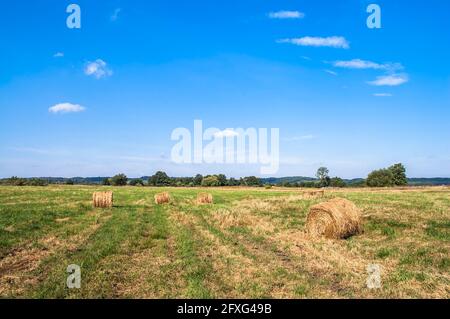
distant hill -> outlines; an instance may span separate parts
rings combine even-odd
[[[409,178],[408,181],[409,185],[420,186],[424,185],[425,186],[431,186],[446,185],[450,185],[450,178]]]
[[[431,186],[446,185],[450,185],[450,178],[408,178],[408,184],[412,186]],[[267,178],[261,179],[263,183],[268,184],[298,183],[312,181],[317,181],[317,179],[309,177],[297,176],[291,177]],[[365,180],[361,178],[357,178],[355,179],[343,179],[348,185],[352,185],[359,184]]]
[[[317,180],[315,178],[299,176],[296,177],[291,177],[271,178],[262,178],[261,181],[265,184],[274,184],[291,183],[308,182]]]

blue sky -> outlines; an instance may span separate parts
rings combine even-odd
[[[123,172],[133,177],[152,174],[161,168],[173,176],[188,176],[198,173],[225,173],[229,176],[259,175],[257,167],[242,165],[176,165],[170,161],[171,133],[177,127],[193,128],[193,120],[202,119],[205,127],[230,128],[281,128],[281,165],[277,176],[296,175],[313,176],[318,166],[328,166],[332,174],[347,178],[364,177],[372,170],[399,162],[405,163],[410,177],[450,177],[450,18],[450,2],[438,0],[418,1],[345,0],[339,1],[155,1],[120,0],[104,1],[41,1],[4,0],[0,12],[0,177],[18,176],[105,176]],[[368,29],[366,7],[371,3],[378,3],[382,10],[382,29]],[[80,30],[68,29],[66,7],[71,3],[80,4],[82,25]],[[70,104],[71,112],[57,112]],[[333,44],[329,37],[338,37]]]

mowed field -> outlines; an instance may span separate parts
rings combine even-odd
[[[450,188],[441,187],[399,190],[365,189],[331,190],[325,192],[325,198],[306,198],[299,189],[204,189],[170,188],[164,189],[129,187],[122,188],[69,186],[39,187],[0,187],[0,297],[63,298],[450,298]],[[353,201],[364,213],[364,234],[345,240],[311,240],[303,233],[308,209],[313,205],[334,197],[342,197]],[[92,192],[114,190],[114,207],[110,209],[92,209]],[[366,286],[367,266],[378,263],[382,269],[382,289],[369,290]],[[83,286],[79,290],[66,288],[67,268],[71,264],[81,265]],[[154,194],[167,190],[173,198],[172,204],[158,206],[154,204]],[[198,193],[206,191],[214,196],[214,205],[197,205],[195,200]]]

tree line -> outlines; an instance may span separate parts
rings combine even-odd
[[[122,186],[128,185],[135,186],[149,186],[160,187],[167,186],[184,187],[188,186],[193,187],[197,186],[210,187],[239,186],[263,186],[261,179],[255,176],[251,176],[238,179],[232,178],[228,178],[223,174],[205,176],[198,174],[194,177],[169,177],[165,172],[160,171],[149,177],[147,181],[141,178],[135,179],[128,179],[126,175],[122,174],[119,174],[111,178],[103,179],[103,185]]]
[[[114,186],[146,186],[161,187],[165,186],[178,187],[221,187],[230,186],[265,187],[269,188],[273,186],[290,187],[322,188],[329,187],[339,188],[348,187],[385,187],[404,186],[408,184],[408,180],[406,174],[406,170],[403,164],[399,163],[383,169],[373,171],[366,178],[351,183],[339,177],[330,177],[328,168],[322,166],[317,170],[316,179],[305,181],[291,182],[269,183],[255,176],[250,176],[237,179],[232,177],[228,179],[224,174],[210,175],[203,176],[200,173],[193,177],[169,177],[165,172],[159,171],[147,178],[129,178],[124,174],[119,174],[112,177],[103,179],[102,184]],[[57,183],[51,179],[35,178],[28,179],[15,177],[0,180],[0,185],[21,186],[46,186],[50,184],[65,184],[69,185],[80,184],[71,179],[66,179],[62,183],[59,179]]]

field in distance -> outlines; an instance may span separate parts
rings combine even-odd
[[[326,190],[324,198],[305,196],[302,189],[257,189],[251,188],[221,189],[58,186],[43,187],[0,187],[0,297],[63,298],[450,298],[450,188],[442,187],[403,189],[360,189]],[[335,197],[346,198],[354,202],[364,213],[364,234],[345,240],[311,240],[303,232],[309,207]],[[92,192],[106,190],[114,191],[114,208],[93,209]],[[67,265],[81,265],[82,276],[81,289],[67,289]],[[366,282],[368,277],[367,268],[372,264],[381,265],[382,289],[367,289]],[[173,199],[169,205],[155,205],[154,194],[167,191]],[[200,192],[212,193],[215,204],[198,205],[195,200]]]

